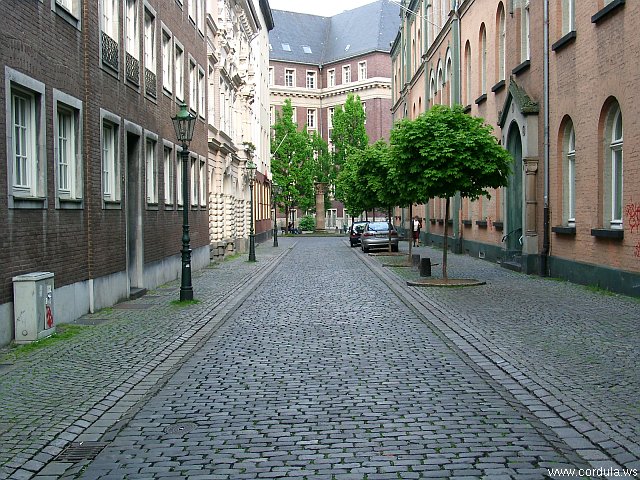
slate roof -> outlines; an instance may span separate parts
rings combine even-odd
[[[279,10],[273,10],[274,29],[269,32],[269,40],[271,45],[270,60],[319,65],[323,65],[375,51],[390,52],[390,45],[396,37],[400,24],[400,6],[389,0],[380,0],[330,17],[325,17]],[[282,47],[289,44],[289,51]]]

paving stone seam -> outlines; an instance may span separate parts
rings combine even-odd
[[[247,299],[258,286],[263,283],[286,255],[296,246],[295,242],[261,265],[257,265],[257,270],[246,274],[228,290],[236,294],[231,302],[226,294],[211,303],[202,307],[188,331],[195,330],[188,336],[182,335],[174,340],[168,348],[174,347],[171,353],[161,360],[156,356],[129,376],[123,379],[121,383],[105,395],[101,403],[106,407],[92,423],[85,427],[83,418],[88,414],[90,409],[83,413],[44,447],[21,461],[12,471],[5,471],[10,479],[29,479],[45,468],[46,464],[25,466],[41,452],[46,450],[52,458],[62,451],[65,447],[74,442],[96,440],[99,432],[99,440],[116,434],[147,400],[168,381],[181,364],[187,361],[191,355],[203,345]],[[132,401],[132,395],[143,395],[126,409],[127,413],[116,418],[106,418],[120,406]],[[106,420],[110,427],[95,427]],[[144,369],[149,370],[143,376],[139,373]],[[115,394],[119,400],[110,399]],[[147,380],[154,377],[158,377],[151,382]],[[127,389],[121,387],[129,382]],[[216,322],[210,321],[216,317]]]
[[[395,293],[398,298],[416,313],[423,322],[432,327],[439,336],[470,362],[470,366],[477,366],[512,396],[521,405],[536,418],[541,418],[538,410],[532,409],[536,404],[543,405],[559,419],[566,423],[562,417],[549,399],[541,398],[529,385],[513,376],[513,372],[519,371],[506,360],[496,361],[494,352],[489,352],[470,342],[467,338],[450,327],[444,320],[447,316],[444,308],[433,303],[424,297],[414,288],[407,288],[405,279],[394,273],[390,273],[382,267],[378,261],[354,251],[371,270]],[[621,468],[618,462],[614,459],[613,455],[600,445],[595,445],[570,424],[562,428],[549,427],[565,444],[573,438],[584,439],[585,448],[575,449],[576,453],[593,468],[597,468],[605,466],[609,468]],[[590,451],[599,451],[608,458],[607,463],[588,459]],[[465,334],[470,334],[465,328]],[[513,386],[514,381],[518,387]],[[524,396],[522,391],[527,392]]]

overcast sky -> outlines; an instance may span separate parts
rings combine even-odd
[[[342,12],[348,10],[367,4],[371,3],[375,0],[269,0],[269,4],[272,9],[279,10],[284,10],[324,16],[332,16]]]

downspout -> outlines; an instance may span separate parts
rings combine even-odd
[[[452,99],[454,105],[461,104],[461,35],[458,0],[453,0],[452,37],[453,37],[452,60],[453,75],[451,80],[453,92]],[[454,241],[452,247],[453,253],[460,254],[463,250],[460,223],[460,215],[461,197],[460,192],[456,192],[454,199],[453,211],[452,215],[453,223],[453,237]]]
[[[549,0],[544,0],[543,5],[543,103],[544,115],[543,120],[544,140],[544,197],[543,230],[543,247],[540,260],[540,276],[548,276],[548,258],[550,251],[550,221],[549,198],[549,184],[550,177],[549,166],[550,154],[549,131]]]

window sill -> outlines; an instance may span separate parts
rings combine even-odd
[[[480,228],[487,228],[487,221],[485,220],[478,220],[477,222],[476,220],[476,225]]]
[[[624,229],[613,229],[601,228],[599,229],[591,229],[591,235],[598,238],[618,240],[622,240],[624,237]]]
[[[497,231],[503,231],[504,227],[504,226],[503,222],[499,221],[495,222],[493,222],[493,225]]]
[[[76,29],[80,30],[80,20],[78,16],[74,13],[69,11],[64,7],[56,2],[54,5],[55,13],[67,22]]]
[[[119,201],[111,201],[103,200],[103,209],[108,210],[120,210],[121,208],[121,202]]]
[[[496,93],[504,89],[505,85],[505,79],[501,80],[492,87],[491,90],[492,92]]]
[[[466,105],[463,110],[465,114],[466,113],[470,113],[472,108],[470,104],[468,105]]]
[[[560,51],[567,46],[575,42],[578,33],[574,30],[569,32],[562,37],[551,46],[552,50],[557,52]]]
[[[58,208],[67,210],[82,209],[83,207],[83,200],[78,198],[79,199],[66,198],[58,197]]]
[[[147,203],[147,207],[146,205],[147,210],[153,210],[157,211],[159,208],[158,203]]]
[[[463,226],[468,227],[472,226],[472,221],[470,220],[462,220],[462,222]]]
[[[530,60],[525,60],[520,64],[513,69],[512,72],[515,76],[526,71],[530,68]]]
[[[624,6],[626,0],[614,0],[591,17],[591,22],[597,24],[605,20],[620,8]]]
[[[566,235],[575,236],[576,234],[576,227],[574,226],[556,226],[552,227],[552,232],[557,234],[560,235]]]
[[[440,225],[443,225],[444,223],[444,219],[437,219],[437,223]]]
[[[487,96],[486,94],[482,94],[482,95],[478,97],[475,101],[475,104],[479,105],[487,100]]]
[[[42,197],[22,197],[13,195],[13,204],[12,208],[17,209],[46,209],[46,198]]]

